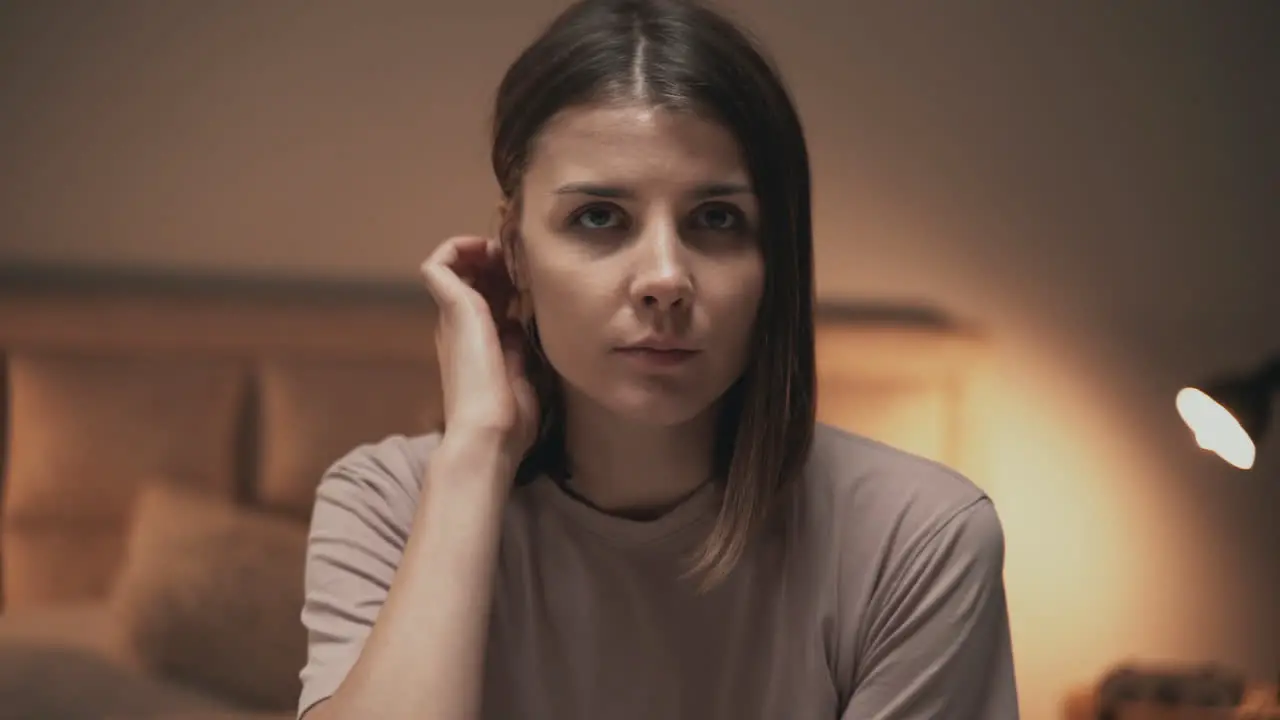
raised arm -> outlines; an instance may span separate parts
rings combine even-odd
[[[431,454],[408,536],[400,554],[391,512],[374,486],[388,486],[358,473],[378,471],[376,467],[335,469],[326,479],[319,494],[308,561],[305,621],[310,635],[310,654],[301,709],[308,720],[385,719],[468,720],[478,717],[485,642],[502,511],[514,471],[494,444],[479,436],[447,437]]]
[[[423,470],[400,486],[421,484],[402,542],[387,534],[396,524],[379,521],[375,506],[388,518],[406,506],[378,491],[377,477],[397,474],[377,465],[327,479],[319,492],[309,553],[305,622],[310,632],[310,657],[299,711],[311,720],[475,720],[480,714],[484,653],[503,509],[518,465],[537,433],[537,398],[524,372],[524,339],[506,312],[515,293],[500,245],[491,239],[467,236],[447,239],[422,266],[423,276],[439,310],[436,331],[446,430]]]

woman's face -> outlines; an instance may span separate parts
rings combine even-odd
[[[585,400],[634,421],[668,426],[688,421],[711,407],[744,371],[764,281],[764,266],[757,233],[758,209],[741,151],[729,130],[693,115],[640,106],[591,106],[564,111],[543,128],[523,180],[519,235],[512,249],[517,278],[531,299],[544,351],[563,380],[570,407]]]

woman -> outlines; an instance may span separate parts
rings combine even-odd
[[[587,0],[568,9],[512,66],[498,90],[492,162],[504,199],[499,238],[456,237],[439,246],[422,268],[440,311],[437,335],[444,393],[445,431],[428,437],[395,437],[354,451],[327,472],[319,487],[309,547],[304,621],[311,640],[299,712],[310,720],[424,718],[429,720],[690,718],[1001,719],[1018,717],[1002,578],[1003,535],[991,502],[969,482],[946,469],[870,441],[815,425],[809,168],[801,127],[776,73],[737,29],[705,8],[676,0]]]

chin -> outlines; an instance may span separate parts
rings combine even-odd
[[[669,390],[658,390],[636,387],[616,388],[601,404],[609,411],[630,422],[658,427],[673,427],[687,424],[706,412],[714,402],[714,398],[702,397],[700,393],[682,393]]]
[[[713,372],[695,372],[683,377],[646,377],[633,373],[616,373],[613,368],[601,369],[569,366],[562,372],[557,368],[563,389],[572,397],[566,398],[571,403],[581,404],[588,416],[610,416],[636,426],[655,428],[671,428],[689,424],[712,410],[732,383],[723,381]]]

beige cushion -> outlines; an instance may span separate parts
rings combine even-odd
[[[319,478],[332,463],[360,444],[379,441],[392,434],[421,434],[438,428],[442,418],[438,374],[433,364],[423,361],[313,358],[273,358],[262,363],[259,379],[261,408],[259,442],[260,457],[258,502],[302,517],[309,516]]]
[[[235,486],[237,424],[245,407],[246,369],[242,363],[181,355],[75,354],[52,352],[16,352],[9,357],[9,442],[3,513],[6,609],[102,596],[117,566],[125,527],[124,518],[134,498],[139,478],[157,475],[180,477],[208,491],[230,496]]]
[[[194,711],[150,713],[145,716],[147,720],[295,720],[297,714],[292,711],[279,712],[231,711]],[[128,714],[109,715],[103,720],[140,720],[137,715]]]
[[[25,643],[0,643],[0,718],[7,720],[98,720],[105,717],[138,719],[218,717],[209,714],[227,710],[226,704],[173,683],[131,671],[99,655],[71,648]]]
[[[17,518],[7,522],[0,540],[3,544],[3,574],[6,611],[22,611],[61,606],[66,603],[84,600],[101,601],[120,566],[127,531],[124,521],[91,519],[79,520]]]
[[[300,690],[299,672],[306,657],[306,633],[300,622],[307,524],[274,516],[164,484],[149,487],[139,498],[125,565],[109,602],[140,663],[160,675],[253,709],[284,710],[295,706]]]
[[[136,658],[119,633],[119,627],[105,602],[94,601],[85,603],[72,603],[49,607],[0,614],[0,646],[22,644],[68,649],[96,656],[127,669],[137,670]]]

